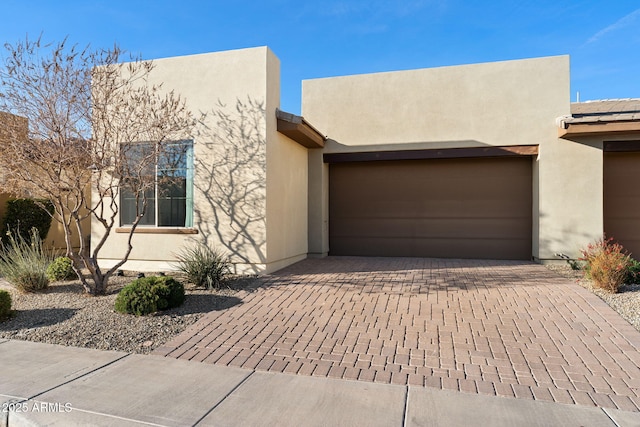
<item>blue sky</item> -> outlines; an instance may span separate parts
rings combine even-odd
[[[571,100],[579,90],[581,100],[640,97],[640,3],[636,0],[426,0],[392,1],[388,0],[314,1],[293,0],[250,1],[159,0],[149,1],[96,0],[86,1],[0,0],[3,17],[0,27],[0,41],[14,43],[28,35],[35,37],[43,32],[45,41],[57,41],[68,35],[70,40],[81,45],[90,44],[95,47],[109,47],[116,41],[122,48],[148,59],[268,45],[281,60],[282,109],[295,113],[300,113],[301,80],[310,78],[463,64],[566,54],[571,55]]]

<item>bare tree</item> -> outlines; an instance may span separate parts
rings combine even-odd
[[[16,116],[3,115],[9,122],[0,136],[0,167],[5,177],[0,189],[18,196],[41,197],[52,201],[55,208],[54,219],[61,222],[65,231],[66,255],[70,257],[86,291],[95,295],[105,293],[109,279],[127,260],[131,252],[133,233],[145,214],[147,206],[147,194],[157,183],[155,165],[166,152],[165,147],[171,142],[189,137],[195,122],[181,97],[149,82],[148,77],[154,66],[152,62],[125,56],[121,48],[100,49],[80,48],[65,41],[52,45],[27,39],[14,45],[6,44],[6,55],[0,70],[0,109]],[[122,259],[109,269],[102,269],[98,263],[99,253],[105,242],[119,224],[119,196],[125,190],[135,198],[136,214],[130,228],[126,250]],[[91,220],[102,229],[92,231],[93,236],[99,236],[89,249],[81,238],[80,247],[74,248],[72,235],[83,236]],[[24,119],[28,120],[28,133],[21,131]],[[88,271],[90,277],[83,277],[82,270]]]

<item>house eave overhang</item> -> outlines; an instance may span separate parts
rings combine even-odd
[[[569,120],[561,121],[558,133],[559,138],[565,138],[591,136],[604,135],[629,135],[640,134],[640,120],[626,121],[596,121],[590,122],[586,121],[574,122]]]
[[[277,131],[303,146],[311,149],[324,148],[326,137],[315,128],[301,116],[299,116],[276,109],[277,127]]]
[[[472,158],[495,157],[521,157],[525,156],[534,157],[538,155],[539,149],[538,145],[520,145],[516,146],[491,146],[460,148],[449,148],[408,150],[355,152],[323,153],[323,162],[328,163],[360,162],[383,161],[412,160],[445,159]]]

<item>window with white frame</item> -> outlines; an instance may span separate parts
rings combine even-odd
[[[147,207],[139,223],[140,226],[173,227],[193,227],[193,141],[188,140],[164,143],[160,155],[155,144],[147,143],[135,144],[135,147],[128,147],[127,154],[128,163],[133,165],[141,159],[154,159],[153,165],[146,168],[143,173],[151,184],[144,192],[147,203]],[[120,210],[121,226],[131,225],[143,209],[143,197],[139,193],[137,198],[135,192],[123,186],[120,193]]]

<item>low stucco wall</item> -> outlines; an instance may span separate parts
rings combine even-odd
[[[44,246],[62,253],[66,250],[66,244],[63,225],[58,220],[53,219],[47,236],[44,242]],[[5,193],[0,193],[0,221],[3,221],[6,211],[6,204],[8,200],[15,197]],[[82,237],[87,245],[89,243],[90,235],[90,220],[83,221],[83,230],[84,234]],[[80,238],[76,232],[72,236],[72,244],[74,248],[80,248]]]
[[[28,138],[28,119],[0,111],[0,144],[4,138],[16,137],[15,131],[10,133],[5,127],[8,126],[19,126],[19,133],[16,135],[20,138]],[[60,221],[53,218],[51,226],[44,243],[46,247],[62,252],[66,250],[66,243],[65,239],[64,228]],[[89,244],[90,236],[90,219],[86,219],[82,224],[83,228],[83,235],[79,236],[74,227],[72,238],[72,246],[79,249],[81,239],[87,244]],[[17,196],[4,193],[0,193],[0,221],[3,221],[6,210],[6,204],[8,200]],[[90,197],[90,190],[88,187],[85,193],[86,197]],[[0,170],[0,180],[4,179],[2,172]]]
[[[46,246],[57,250],[63,252],[66,250],[66,244],[63,224],[54,219],[52,222],[48,235],[44,242]],[[90,240],[90,220],[88,219],[83,222],[83,237],[79,236],[74,225],[72,225],[72,232],[71,239],[73,247],[77,249],[80,248],[80,238],[84,239],[85,247],[89,248]]]

